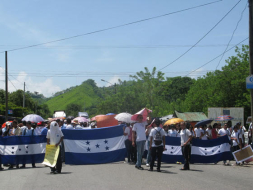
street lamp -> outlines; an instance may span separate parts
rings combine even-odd
[[[113,85],[113,84],[103,79],[101,79],[101,81],[106,82],[112,85]],[[116,83],[114,84],[115,90],[115,95],[116,93]]]

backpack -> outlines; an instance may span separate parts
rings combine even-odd
[[[154,143],[157,147],[158,146],[162,144],[162,136],[160,132],[162,130],[161,128],[160,131],[159,131],[155,129],[156,131],[156,133],[154,139]]]

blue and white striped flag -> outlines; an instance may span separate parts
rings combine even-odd
[[[194,163],[214,163],[225,160],[232,160],[232,154],[230,150],[231,145],[230,147],[228,136],[224,136],[216,139],[208,140],[193,139],[192,141],[191,156],[191,162]]]
[[[114,162],[122,161],[125,159],[126,151],[124,142],[125,138],[123,134],[123,124],[122,125],[110,127],[94,129],[76,130],[64,129],[62,131],[64,135],[65,157],[65,163],[68,164],[78,165],[85,164],[98,164]]]
[[[163,152],[162,158],[162,162],[171,163],[182,162],[183,164],[184,160],[184,159],[182,155],[181,146],[181,138],[177,137],[172,137],[166,136],[166,143],[165,147],[167,150]]]
[[[41,136],[16,136],[4,137],[0,137],[0,157],[2,164],[14,164],[12,165],[19,164],[40,163],[42,163],[45,155],[46,139],[45,135]]]

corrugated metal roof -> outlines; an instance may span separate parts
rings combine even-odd
[[[186,112],[182,113],[175,111],[176,118],[177,117],[183,119],[185,121],[191,121],[189,122],[200,121],[208,118],[207,117],[203,112]]]

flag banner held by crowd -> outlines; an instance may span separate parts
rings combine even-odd
[[[81,130],[75,130],[63,129],[62,131],[64,135],[65,157],[65,163],[68,164],[78,165],[87,164],[99,164],[115,162],[122,161],[125,159],[126,151],[124,143],[125,139],[123,135],[123,129],[124,125],[119,125],[117,126],[109,127],[93,129]]]
[[[46,151],[44,160],[42,164],[44,164],[48,166],[53,167],[56,165],[58,156],[59,155],[59,151],[60,149],[58,145],[57,147],[54,145],[46,145]]]
[[[253,154],[252,147],[249,145],[245,147],[240,150],[240,149],[234,152],[233,151],[233,155],[236,161],[239,162],[245,161],[251,158],[252,156],[253,158]]]
[[[44,160],[46,144],[46,139],[45,135],[41,135],[43,136],[18,136],[0,137],[0,157],[2,164],[12,164],[14,165],[19,164],[40,163]]]
[[[229,140],[227,136],[223,136],[216,139],[209,140],[193,139],[192,138],[191,157],[191,162],[194,163],[214,163],[225,160],[232,160],[232,153],[231,155]]]
[[[162,161],[163,162],[169,163],[184,162],[184,159],[182,155],[181,146],[181,138],[176,137],[172,137],[166,136],[165,141],[166,139],[166,143],[165,147],[166,151],[163,152]]]

